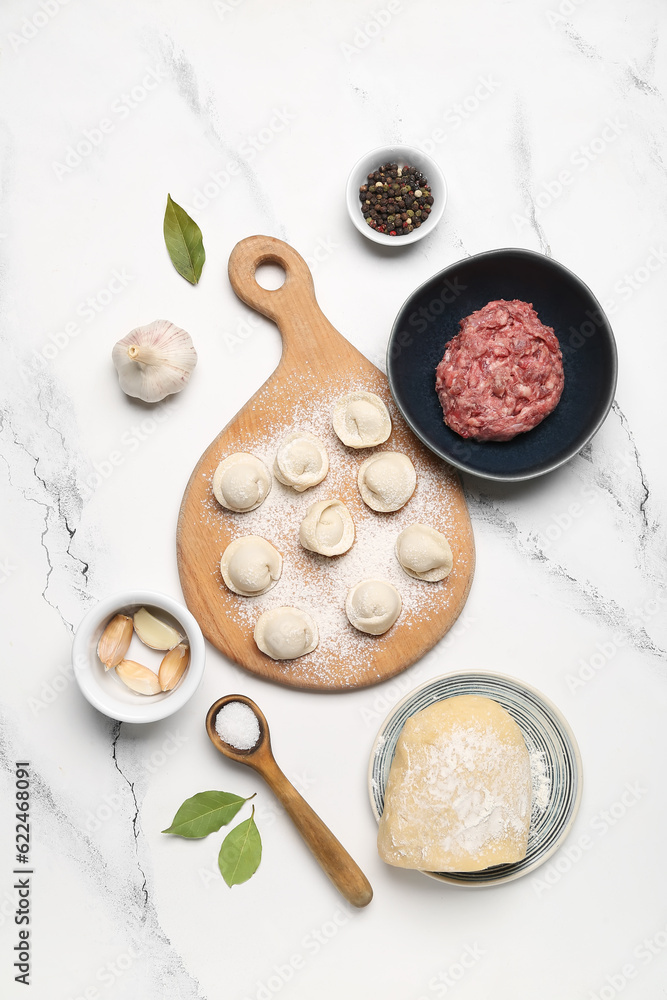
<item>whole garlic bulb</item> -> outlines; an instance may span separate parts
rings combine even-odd
[[[197,355],[189,334],[167,320],[157,320],[147,325],[134,329],[114,346],[112,353],[113,362],[118,373],[120,385],[126,394],[139,398],[146,402],[156,402],[168,395],[182,390],[188,381],[197,361]]]

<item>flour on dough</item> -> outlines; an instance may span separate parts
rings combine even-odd
[[[274,474],[279,482],[301,492],[321,482],[327,474],[329,467],[327,451],[321,440],[311,433],[303,431],[296,431],[288,434],[281,442],[274,463]]]
[[[415,523],[405,528],[398,536],[395,548],[397,558],[403,570],[410,576],[416,579],[428,582],[437,582],[446,578],[453,568],[453,557],[449,543],[445,535],[428,525],[420,523]]]
[[[229,589],[242,596],[256,596],[268,592],[277,582],[282,572],[282,558],[280,554],[270,542],[260,536],[246,535],[236,539],[229,544],[222,555],[220,567],[224,582]]]
[[[302,546],[310,551],[330,557],[342,554],[350,549],[355,539],[355,526],[349,510],[342,501],[336,499],[317,501],[309,507],[300,525],[299,536]]]
[[[356,449],[374,447],[384,442],[389,438],[392,428],[391,419],[385,403],[375,394],[365,391],[357,391],[339,398],[334,405],[332,416],[334,430],[343,444]]]
[[[382,580],[365,580],[350,588],[347,595],[345,609],[349,621],[357,630],[374,635],[380,635],[387,631],[396,621],[400,613],[402,605],[401,597],[392,584]]]
[[[266,499],[272,484],[270,473],[262,461],[251,453],[236,453],[227,457],[218,465],[213,476],[212,489],[217,501],[224,507],[235,512],[246,512],[256,509]]]
[[[399,738],[386,789],[384,810],[378,831],[378,849],[381,859],[394,866],[438,872],[479,871],[495,865],[515,863],[526,856],[531,806],[531,761],[520,729],[504,708],[490,698],[468,695],[441,700],[407,719]]]
[[[314,650],[319,640],[318,629],[314,620],[306,611],[290,606],[284,606],[267,610],[258,618],[254,630],[255,642],[260,650],[275,660],[295,659]]]
[[[379,512],[390,512],[398,510],[406,504],[414,492],[417,479],[414,465],[408,456],[400,452],[381,451],[371,456],[361,464],[358,474],[358,487],[364,503],[372,509]]]

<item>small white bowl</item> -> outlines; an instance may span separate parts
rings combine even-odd
[[[376,243],[387,246],[400,247],[413,243],[432,233],[443,214],[447,198],[447,185],[443,174],[437,163],[429,156],[418,148],[404,145],[390,145],[376,148],[367,153],[358,160],[349,174],[346,190],[346,200],[349,216],[356,228],[365,236]],[[376,231],[368,225],[362,213],[359,192],[361,185],[367,182],[367,175],[381,166],[393,162],[401,166],[408,165],[421,171],[430,187],[433,200],[432,210],[426,222],[408,234],[394,237]]]
[[[145,723],[157,721],[175,713],[192,697],[201,682],[205,663],[205,645],[202,633],[192,614],[182,605],[170,597],[157,592],[136,590],[110,596],[93,607],[85,616],[76,630],[72,650],[72,661],[75,677],[84,696],[98,710],[109,717],[122,722]],[[132,614],[141,607],[145,607],[180,630],[187,637],[191,652],[189,665],[179,684],[172,691],[150,696],[135,693],[122,682],[113,669],[106,671],[97,654],[97,646],[102,633],[109,621],[118,613]]]

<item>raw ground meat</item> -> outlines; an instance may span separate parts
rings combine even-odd
[[[562,355],[553,329],[542,324],[531,304],[520,300],[495,300],[461,320],[459,333],[448,343],[443,357],[436,370],[436,391],[442,405],[445,423],[460,436],[485,441],[506,441],[533,428],[554,410],[561,397],[564,381]]]

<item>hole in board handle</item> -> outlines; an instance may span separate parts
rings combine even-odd
[[[258,265],[255,271],[255,279],[260,286],[267,290],[276,290],[284,284],[286,277],[286,273],[283,267],[276,263],[265,262]]]

